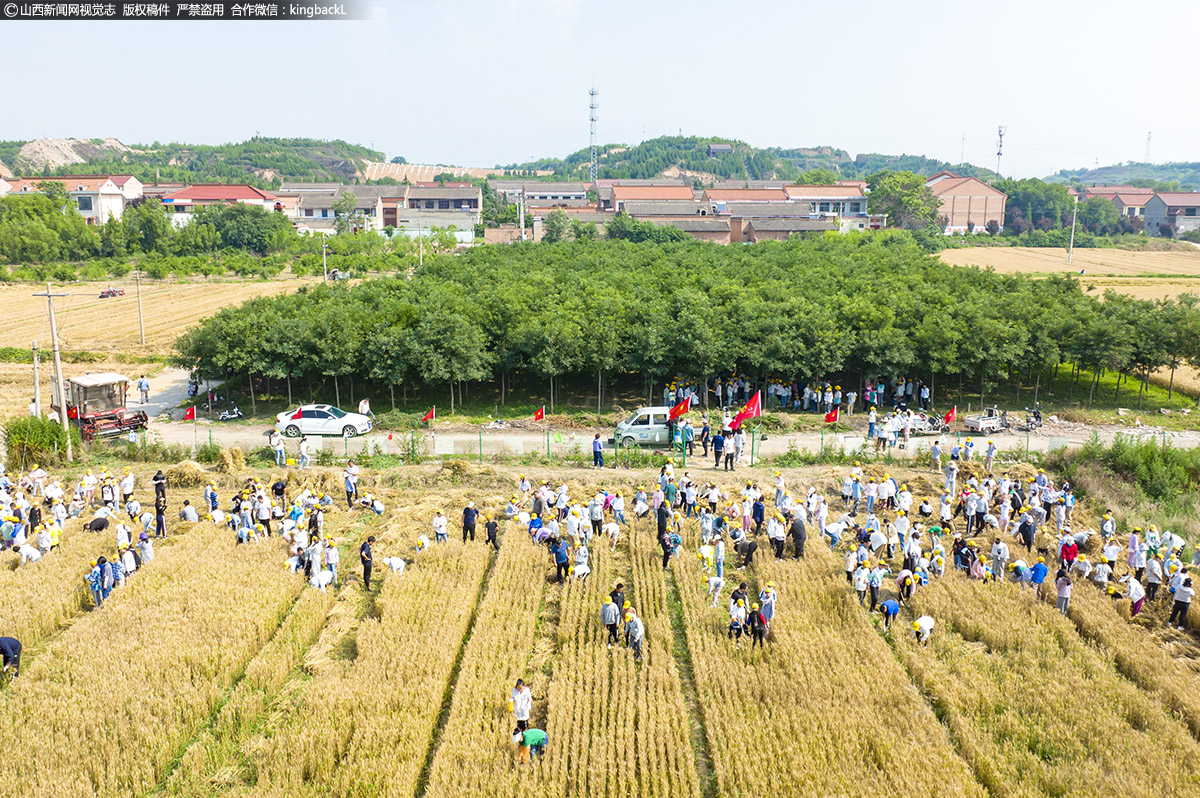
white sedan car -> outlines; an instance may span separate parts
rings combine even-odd
[[[303,405],[296,409],[282,412],[277,415],[277,427],[285,436],[294,438],[302,435],[337,435],[348,438],[368,432],[372,429],[373,423],[369,417],[356,413],[348,413],[334,406],[326,404]]]

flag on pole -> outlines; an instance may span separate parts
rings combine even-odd
[[[422,422],[427,421],[436,420],[436,406],[433,406],[421,419]]]
[[[837,423],[839,416],[839,412],[840,408],[835,406],[833,410],[823,416],[826,423]]]
[[[745,419],[761,416],[761,390],[755,393],[747,403],[743,409],[734,417],[730,425],[732,429],[738,429]]]
[[[690,395],[672,407],[669,413],[669,420],[675,420],[685,415],[690,412],[691,397]]]
[[[390,432],[389,432],[387,437],[388,441],[393,440],[393,434]]]
[[[545,416],[545,406],[542,406],[539,410],[534,413],[533,420],[538,421],[544,420]]]
[[[296,411],[289,417],[293,420],[302,419],[302,407],[298,407]]]
[[[196,421],[196,406],[191,406],[185,411],[184,420],[189,420]]]
[[[943,424],[950,424],[956,420],[956,404],[952,409],[945,414],[943,418]]]

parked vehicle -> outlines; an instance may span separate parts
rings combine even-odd
[[[218,419],[220,421],[228,421],[237,419],[243,417],[243,413],[237,405],[233,402],[231,408],[222,410],[219,414]]]
[[[670,441],[668,422],[670,408],[666,406],[642,407],[635,411],[626,419],[617,424],[614,440],[623,446],[666,444]]]
[[[1010,425],[1007,416],[1007,411],[1000,411],[996,405],[985,409],[982,413],[967,416],[964,421],[964,425],[969,431],[987,434],[1007,429]]]
[[[941,434],[945,434],[949,433],[950,429],[949,425],[944,423],[942,417],[922,412],[917,412],[913,414],[913,422],[911,428],[913,435]]]
[[[117,289],[110,286],[105,289],[101,290],[98,298],[103,299],[126,295],[124,289]]]
[[[300,405],[296,410],[289,410],[278,414],[276,427],[287,437],[298,437],[302,435],[339,435],[347,438],[366,433],[372,429],[373,423],[369,417],[356,413],[349,413],[329,404]]]
[[[1042,427],[1042,414],[1040,410],[1040,404],[1035,404],[1033,408],[1025,408],[1026,415],[1025,422],[1025,429],[1030,431]]]

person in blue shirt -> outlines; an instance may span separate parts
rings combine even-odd
[[[560,539],[553,543],[551,550],[553,554],[556,567],[556,571],[557,581],[561,583],[565,582],[569,570],[568,557],[568,548],[565,540]]]
[[[714,468],[719,469],[724,451],[725,445],[725,438],[721,431],[717,431],[712,437],[711,441],[715,460]]]
[[[12,670],[12,678],[16,678],[19,674],[20,658],[22,647],[20,642],[14,637],[0,637],[0,657],[2,657],[4,671]]]
[[[593,460],[593,468],[603,468],[604,464],[604,460],[602,452],[603,445],[599,433],[596,433],[592,442]]]
[[[1044,557],[1039,557],[1036,564],[1031,569],[1032,582],[1034,586],[1035,594],[1037,598],[1041,599],[1043,585],[1048,572],[1048,568],[1045,564]]]
[[[758,535],[765,520],[765,506],[761,496],[755,498],[752,508],[752,519],[754,523],[754,535]]]
[[[879,605],[879,609],[883,617],[885,631],[890,630],[890,624],[897,616],[900,610],[900,605],[895,599],[887,599]]]
[[[476,522],[479,515],[479,511],[475,506],[473,501],[469,501],[463,512],[462,529],[463,527],[463,542],[466,543],[469,535],[471,541],[475,541]]]

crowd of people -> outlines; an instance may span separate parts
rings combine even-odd
[[[1200,547],[1184,562],[1184,539],[1152,525],[1121,532],[1110,511],[1093,531],[1075,522],[1075,494],[1068,481],[1054,481],[1044,472],[992,474],[995,451],[991,443],[977,447],[969,440],[943,453],[939,441],[931,448],[929,468],[941,490],[915,491],[900,477],[855,463],[830,493],[813,486],[792,491],[779,470],[762,486],[752,478],[731,487],[681,471],[668,458],[654,481],[630,490],[589,488],[579,493],[565,483],[535,482],[520,474],[504,508],[492,511],[467,500],[457,521],[463,543],[501,548],[501,527],[524,532],[533,546],[544,546],[554,581],[587,583],[595,550],[616,551],[623,535],[654,533],[664,570],[691,545],[704,579],[706,603],[729,617],[724,632],[731,647],[765,648],[780,609],[775,581],[755,579],[754,562],[762,539],[775,559],[803,559],[810,532],[837,553],[848,585],[865,611],[879,614],[887,632],[917,592],[951,568],[985,582],[1010,581],[1048,599],[1053,589],[1058,609],[1066,615],[1075,587],[1089,582],[1114,600],[1128,599],[1133,616],[1153,601],[1172,601],[1168,625],[1184,629],[1194,591],[1190,571],[1200,563]],[[155,541],[167,535],[168,485],[161,470],[150,481],[143,506],[131,469],[86,471],[77,481],[65,483],[37,467],[17,476],[0,475],[0,501],[5,506],[0,545],[19,554],[22,567],[54,552],[73,518],[87,534],[115,535],[115,553],[96,558],[85,578],[97,608],[153,558]],[[208,522],[231,531],[234,546],[281,542],[286,566],[323,592],[345,579],[339,546],[326,529],[326,514],[343,511],[334,497],[317,488],[293,486],[283,474],[272,482],[249,478],[223,502],[216,481],[204,484],[197,507],[183,499],[176,516],[183,522]],[[599,614],[609,648],[624,645],[638,662],[643,658],[646,627],[625,584],[619,582],[603,598]],[[517,724],[512,736],[522,762],[531,761],[549,744],[545,731],[529,727],[531,688],[519,680],[509,705]],[[383,499],[359,489],[359,468],[350,460],[340,476],[348,512],[385,513]],[[417,554],[449,540],[450,517],[440,508],[414,542]],[[375,537],[368,537],[358,549],[364,589],[371,590]],[[920,614],[910,621],[913,637],[928,644],[936,619]],[[19,669],[20,642],[0,637],[6,670]],[[402,573],[413,561],[391,556],[381,561],[393,573]],[[717,445],[710,435],[696,440]]]

